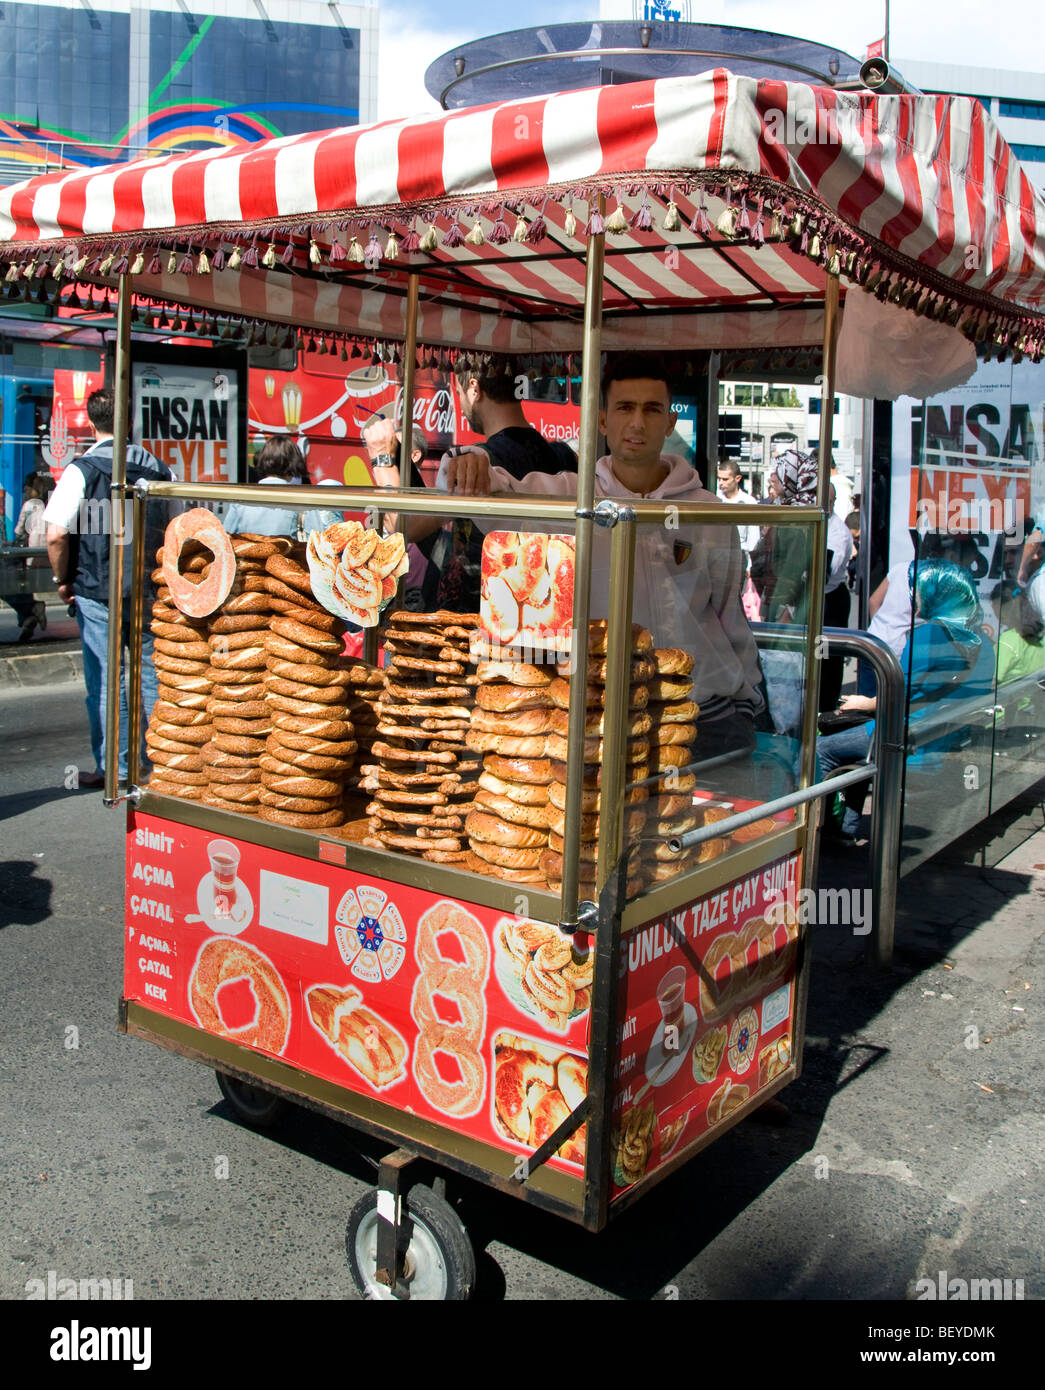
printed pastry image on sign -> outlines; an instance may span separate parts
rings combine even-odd
[[[307,549],[308,568],[314,596],[328,612],[366,628],[376,626],[381,611],[396,593],[396,580],[408,571],[409,565],[403,536],[397,532],[385,538],[355,521],[335,523],[323,531],[314,531],[309,534]]]
[[[488,533],[483,544],[481,572],[480,634],[493,645],[518,646],[567,655],[570,649],[574,584],[574,538],[570,536],[497,531]]]

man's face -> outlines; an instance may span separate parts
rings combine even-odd
[[[740,477],[730,469],[719,469],[718,474],[718,480],[719,488],[725,497],[733,497],[739,489]]]
[[[609,450],[614,461],[634,467],[652,467],[658,464],[665,440],[675,427],[677,416],[671,410],[667,382],[652,379],[640,378],[612,382],[608,389],[605,409],[600,412],[600,428],[606,437]]]
[[[487,433],[482,426],[482,421],[480,403],[481,391],[478,382],[475,378],[470,378],[462,388],[461,393],[463,413],[471,430],[479,435]]]

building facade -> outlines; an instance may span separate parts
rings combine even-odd
[[[0,178],[9,183],[49,167],[100,164],[150,153],[244,143],[276,136],[367,122],[376,116],[378,5],[305,0],[209,0],[205,6],[189,0],[96,0],[91,4],[6,0],[0,8]]]

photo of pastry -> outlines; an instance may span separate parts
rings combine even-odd
[[[408,1046],[399,1033],[385,1020],[364,1006],[362,993],[352,985],[346,988],[325,984],[312,987],[305,996],[309,1021],[323,1039],[360,1078],[375,1090],[383,1090],[405,1078]]]
[[[718,1074],[728,1041],[728,1031],[725,1024],[707,1031],[695,1044],[693,1051],[693,1069],[695,1080],[699,1083],[708,1083],[714,1081]]]
[[[728,1046],[728,1055],[730,1067],[738,1075],[745,1073],[750,1066],[754,1058],[759,1035],[758,1014],[750,1007],[742,1011],[730,1026]]]
[[[589,1009],[594,968],[594,951],[578,958],[570,938],[553,925],[513,917],[500,919],[494,930],[495,968],[502,989],[516,1007],[556,1032],[565,1032],[571,1021]]]
[[[640,1181],[645,1174],[652,1155],[656,1132],[656,1114],[654,1106],[650,1103],[640,1107],[636,1106],[623,1113],[618,1124],[614,1126],[611,1141],[614,1153],[614,1179],[618,1186],[625,1187]]]
[[[708,1107],[707,1114],[709,1127],[719,1122],[746,1102],[750,1095],[749,1087],[734,1082],[728,1078],[713,1095]]]
[[[494,1075],[493,1120],[495,1129],[505,1138],[532,1150],[538,1148],[579,1105],[587,1094],[587,1063],[585,1058],[547,1043],[500,1032],[494,1039]],[[558,1157],[572,1164],[583,1165],[585,1156],[586,1126],[581,1125],[558,1151]]]
[[[759,1086],[761,1087],[773,1080],[790,1066],[791,1059],[791,1036],[785,1036],[763,1048],[758,1057],[758,1066]]]
[[[687,1110],[685,1113],[659,1125],[660,1157],[662,1161],[668,1158],[674,1151],[678,1144],[684,1130],[691,1111]]]

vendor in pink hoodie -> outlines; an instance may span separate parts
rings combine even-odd
[[[637,539],[633,618],[652,632],[657,647],[681,647],[695,657],[693,699],[699,704],[698,741],[701,757],[754,746],[753,716],[761,706],[761,676],[756,645],[740,603],[744,566],[735,526],[681,526],[673,516],[671,503],[718,503],[715,494],[703,488],[696,470],[683,458],[660,452],[678,417],[671,409],[670,381],[662,363],[645,355],[623,354],[609,361],[603,377],[599,424],[610,452],[596,462],[596,498],[656,500],[666,505],[663,525],[640,525]],[[501,492],[576,496],[576,473],[532,473],[519,480],[491,464],[488,456],[479,447],[467,454],[444,457],[435,488],[470,496]],[[594,528],[591,616],[605,616],[608,610],[609,538],[606,529]]]

